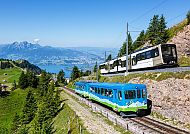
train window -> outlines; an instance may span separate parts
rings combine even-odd
[[[118,99],[121,100],[122,100],[122,92],[120,90],[118,93]]]
[[[144,88],[142,91],[142,98],[146,98],[146,90]]]
[[[132,60],[132,65],[136,65],[136,57],[133,57]]]
[[[146,54],[146,59],[152,58],[151,55],[151,51],[147,51]]]
[[[105,65],[100,65],[99,67],[100,69],[104,69],[105,67]]]
[[[125,99],[135,99],[136,97],[136,91],[134,90],[127,90],[129,91],[125,91]]]
[[[91,87],[90,90],[91,93],[94,88],[92,87]]]
[[[137,90],[137,98],[141,98],[141,90]]]
[[[103,95],[105,95],[105,91],[104,90],[106,89],[101,88],[101,95],[105,96]]]
[[[98,89],[98,93],[99,95],[101,91],[99,87]]]
[[[105,90],[105,96],[106,96],[110,95],[108,94],[108,90],[107,89],[103,89]]]
[[[136,59],[137,57],[137,61],[140,61],[140,54],[137,54]]]
[[[143,52],[142,54],[141,52],[141,56],[140,59],[143,60],[145,59],[145,52]]]
[[[126,59],[125,61],[121,61],[121,67],[126,67]]]
[[[119,60],[118,61],[118,65],[121,65],[121,61],[122,63],[121,59]]]
[[[109,66],[110,65],[105,65],[105,70],[108,70]]]
[[[156,57],[160,55],[159,54],[158,48],[155,48],[153,52],[154,52],[154,55],[152,56]]]
[[[173,57],[176,57],[176,49],[177,48],[173,47],[172,48]]]
[[[112,90],[109,90],[108,93],[110,98],[113,98],[113,95]]]
[[[96,94],[97,92],[97,88],[95,86],[94,91]]]

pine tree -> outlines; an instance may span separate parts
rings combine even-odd
[[[65,74],[63,70],[59,71],[59,72],[57,76],[57,81],[64,84],[65,82],[65,77],[64,79]]]
[[[59,107],[56,106],[56,102],[54,96],[54,89],[55,91],[54,83],[52,82],[49,87],[48,89],[48,93],[46,95],[44,99],[46,99],[44,101],[46,102],[49,108],[50,115],[53,117],[55,115],[56,115],[57,112]]]
[[[74,66],[71,74],[71,79],[74,80],[80,77],[80,72],[77,66]]]
[[[151,19],[149,26],[147,30],[147,34],[148,38],[149,39],[151,44],[155,45],[157,43],[156,40],[159,40],[159,34],[158,36],[159,30],[158,28],[159,24],[159,15],[155,15],[154,14],[153,19]]]
[[[24,89],[28,87],[28,81],[27,77],[24,73],[23,70],[21,74],[22,75],[20,75],[18,84],[21,89]]]
[[[57,131],[55,129],[54,131],[53,123],[51,119],[48,120],[44,122],[43,121],[42,130],[42,134],[53,134]]]
[[[39,84],[37,90],[38,88],[38,93],[40,98],[46,94],[48,90],[48,86],[50,81],[51,76],[47,73],[44,71],[41,73],[41,75],[39,79]]]
[[[25,105],[23,109],[23,123],[26,124],[30,123],[33,119],[37,110],[37,107],[36,100],[31,90],[30,89],[27,95]]]
[[[167,28],[164,16],[162,14],[160,18],[159,19],[159,15],[155,15],[154,15],[152,20],[151,18],[151,21],[147,30],[147,34],[146,32],[148,39],[149,41],[150,39],[150,43],[154,45],[165,43],[168,41],[169,37],[168,30],[165,28]]]
[[[34,73],[30,71],[27,71],[26,75],[28,80],[28,86],[35,88],[37,88],[38,83],[38,79]]]
[[[190,10],[189,10],[186,16],[187,20],[187,25],[189,25],[190,23]]]
[[[132,45],[133,43],[130,33],[126,34],[128,35],[128,54],[132,53],[133,51],[133,46]],[[119,53],[118,54],[119,58],[120,57],[126,54],[126,43],[125,41],[120,49]]]
[[[159,31],[158,36],[159,34],[160,40],[157,41],[156,44],[160,44],[165,43],[168,41],[169,37],[168,30],[165,28],[167,28],[165,18],[162,14],[159,20],[159,26],[158,24]]]
[[[36,134],[42,134],[44,127],[44,123],[47,121],[52,119],[51,112],[49,111],[49,107],[48,102],[44,102],[44,101],[40,103],[35,117],[34,119],[33,126],[33,133]]]
[[[13,120],[11,128],[11,133],[16,133],[21,126],[20,123],[20,116],[16,113]]]
[[[97,61],[95,65],[94,64],[93,72],[96,73],[97,69],[97,65],[98,67],[97,63]]]
[[[111,60],[112,59],[112,55],[110,54],[109,54],[106,60],[106,62]]]
[[[137,38],[135,42],[134,40],[133,46],[133,50],[135,50],[139,48],[140,46],[144,45],[145,41],[145,34],[144,30],[142,31],[141,32]]]
[[[59,110],[61,102],[59,90],[58,92],[58,89],[55,93],[54,99],[54,103],[55,107],[54,105],[55,109],[55,114],[57,114]]]
[[[18,134],[29,134],[29,127],[25,126],[27,125],[22,125],[19,129],[17,133]]]

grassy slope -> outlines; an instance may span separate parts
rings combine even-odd
[[[0,81],[1,79],[0,83],[13,83],[14,81],[15,79],[17,83],[18,81],[18,79],[21,73],[21,70],[17,68],[11,68],[9,69],[0,69]],[[8,82],[3,82],[3,80],[6,80]],[[8,75],[3,75],[6,74]]]
[[[190,66],[190,57],[185,56],[181,57],[178,61],[178,64],[181,66]]]
[[[115,82],[126,83],[130,81],[128,80],[132,80],[131,79],[139,77],[141,81],[142,80],[148,79],[153,80],[160,81],[165,80],[169,78],[187,79],[190,79],[190,71],[186,71],[182,72],[175,72],[177,73],[171,72],[165,72],[159,73],[161,72],[155,73],[157,72],[153,73],[144,73],[140,74],[138,73],[134,74],[130,74],[126,76],[115,76],[111,77],[101,76],[99,80],[101,82]],[[93,77],[89,77],[89,80],[93,80],[95,78]]]
[[[184,20],[176,25],[175,25],[170,28],[169,29],[169,33],[170,39],[176,35],[177,35],[177,33],[183,30],[183,29],[187,24],[187,19],[184,19]]]
[[[13,120],[15,113],[21,114],[22,109],[24,105],[25,100],[27,93],[28,90],[26,90],[16,89],[16,90],[11,92],[8,96],[4,97],[0,97],[0,128],[7,128],[9,131],[11,127],[11,124]]]
[[[56,130],[56,134],[66,134],[68,131],[68,121],[69,117],[71,119],[73,118],[75,114],[73,110],[67,105],[65,103],[64,108],[54,119],[54,126]],[[75,118],[72,122],[70,126],[72,131],[71,130],[71,134],[75,134],[80,133],[79,130],[79,126],[77,124],[77,118]],[[89,134],[88,133],[87,131],[83,129],[83,133],[85,134]],[[78,117],[78,121],[81,125],[81,122],[79,118]]]

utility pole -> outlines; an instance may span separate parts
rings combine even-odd
[[[129,75],[128,74],[128,21],[127,23],[127,32],[126,45],[126,69],[125,76]]]
[[[107,59],[106,54],[106,50],[105,53],[105,63],[106,61],[106,57]]]
[[[98,75],[98,70],[99,68],[96,60],[96,76],[97,82],[99,80]]]

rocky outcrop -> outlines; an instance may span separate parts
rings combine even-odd
[[[168,43],[171,43],[176,44],[177,48],[178,55],[179,57],[184,56],[190,56],[190,25],[187,25],[183,30],[177,33],[177,35],[172,38]]]
[[[190,79],[179,79],[171,78],[161,81],[158,82],[153,80],[140,80],[140,78],[135,78],[131,80],[130,81],[130,82],[135,83],[142,83],[146,84],[148,90],[149,96],[149,97],[152,101],[153,105],[153,111],[155,111],[159,113],[168,118],[182,122],[186,124],[190,124]]]

